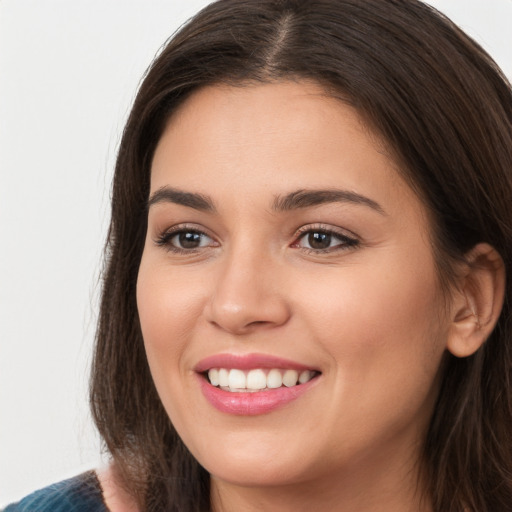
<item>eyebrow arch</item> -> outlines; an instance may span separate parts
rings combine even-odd
[[[159,203],[168,202],[184,206],[198,210],[208,212],[215,212],[216,210],[212,199],[201,194],[182,191],[178,189],[172,188],[167,186],[163,186],[153,193],[150,197],[147,203],[147,208]]]
[[[273,205],[273,209],[277,211],[288,211],[298,209],[306,208],[323,204],[338,202],[345,203],[350,203],[369,207],[382,215],[386,215],[386,213],[379,203],[367,197],[351,191],[335,189],[317,190],[309,190],[301,189],[288,194],[284,196],[279,196],[275,198]]]

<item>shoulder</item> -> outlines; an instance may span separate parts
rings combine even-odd
[[[103,500],[101,487],[95,472],[91,471],[73,478],[54,484],[33,493],[23,499],[19,502],[6,507],[3,512],[108,512]]]

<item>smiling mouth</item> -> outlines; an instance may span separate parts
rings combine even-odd
[[[233,368],[229,369],[225,368],[211,368],[204,374],[206,378],[212,386],[217,387],[225,391],[236,393],[246,393],[268,391],[284,387],[289,388],[305,384],[320,375],[320,372],[312,370],[305,370],[299,371],[292,369],[281,369],[277,368],[267,369],[257,369],[245,370]]]

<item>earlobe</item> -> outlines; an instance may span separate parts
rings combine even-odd
[[[467,357],[476,352],[485,342],[490,335],[499,317],[503,305],[505,288],[505,267],[502,259],[498,252],[488,244],[482,243],[477,245],[469,252],[460,281],[460,285],[453,295],[452,310],[452,321],[449,336],[447,342],[447,348],[455,357]]]

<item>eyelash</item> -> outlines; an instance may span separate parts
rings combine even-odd
[[[300,249],[308,254],[325,254],[340,251],[347,250],[358,246],[360,242],[357,238],[349,236],[322,225],[313,226],[309,225],[300,228],[291,247]],[[205,237],[213,240],[213,246],[219,245],[206,233],[195,227],[184,225],[178,225],[174,227],[158,236],[155,241],[156,245],[162,247],[171,252],[178,254],[192,254],[197,252],[205,247],[212,247],[212,245],[202,246],[191,248],[178,247],[171,243],[172,239],[183,234],[190,234],[197,235],[203,239]],[[313,234],[318,234],[337,239],[340,243],[334,246],[323,249],[317,249],[310,247],[302,247],[298,244],[307,236]]]
[[[198,235],[202,238],[206,237],[212,239],[209,235],[203,231],[194,227],[183,225],[178,225],[164,232],[156,238],[155,242],[157,246],[163,247],[168,251],[178,254],[192,254],[205,247],[187,248],[178,247],[170,242],[173,238],[183,234],[191,234]]]
[[[346,250],[357,247],[360,243],[360,242],[357,238],[350,236],[328,227],[321,225],[312,226],[308,225],[299,229],[297,239],[292,245],[292,247],[297,247],[309,254],[323,254]],[[307,236],[313,234],[319,234],[328,236],[341,242],[333,247],[331,247],[324,249],[319,249],[303,247],[299,246],[300,241],[304,239]]]

